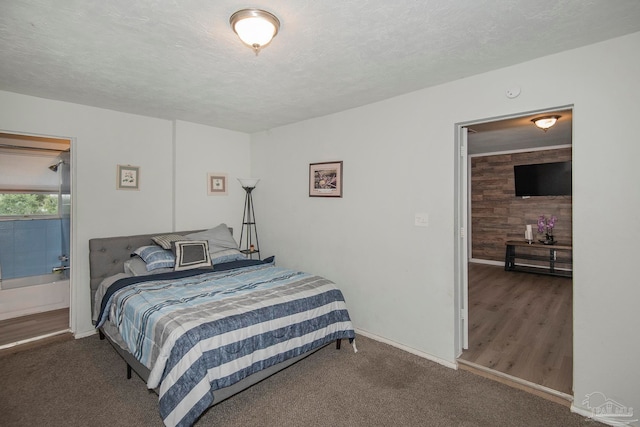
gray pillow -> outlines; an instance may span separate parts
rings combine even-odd
[[[228,249],[238,249],[238,245],[234,239],[227,225],[223,223],[211,229],[205,231],[189,234],[184,237],[190,240],[206,240],[208,243],[210,253],[214,253],[220,251]]]

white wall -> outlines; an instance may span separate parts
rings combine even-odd
[[[234,228],[234,235],[237,241],[240,235],[245,193],[237,179],[250,176],[250,138],[248,134],[185,122],[177,121],[176,126],[176,192],[176,230],[209,228],[223,222]],[[227,196],[207,196],[207,173],[221,173],[227,175]]]
[[[140,116],[0,91],[0,131],[62,137],[72,139],[72,187],[73,191],[72,220],[71,326],[78,337],[93,332],[90,317],[90,298],[88,260],[88,242],[90,238],[99,237],[172,231],[174,224],[181,229],[207,228],[225,222],[238,226],[241,221],[243,198],[242,189],[230,189],[230,196],[215,200],[206,194],[206,172],[213,166],[212,172],[229,172],[231,177],[249,172],[249,136],[245,134]],[[140,166],[140,191],[116,190],[116,168],[119,163]],[[182,194],[174,198],[174,188]]]
[[[266,254],[275,253],[279,264],[319,273],[337,282],[344,292],[356,328],[445,361],[455,361],[454,240],[455,123],[574,104],[573,118],[574,330],[574,370],[575,410],[587,409],[582,402],[587,394],[598,391],[626,407],[640,408],[640,371],[635,366],[640,357],[640,338],[634,313],[640,297],[635,261],[640,225],[636,218],[640,202],[640,168],[634,166],[640,155],[640,146],[635,122],[640,112],[640,33],[435,87],[360,108],[252,135],[252,170],[263,181],[254,196],[261,227],[261,245]],[[307,197],[309,162],[344,160],[344,197],[338,200]],[[419,228],[413,225],[415,212],[429,213],[429,227]],[[523,89],[517,99],[507,99],[504,91],[515,84]]]

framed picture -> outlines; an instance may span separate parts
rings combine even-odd
[[[342,197],[343,192],[342,189],[342,175],[343,161],[337,161],[335,162],[313,163],[309,165],[309,197]]]
[[[208,173],[207,178],[207,183],[208,195],[227,195],[227,175],[219,173]]]
[[[124,165],[117,165],[117,190],[139,190],[140,176],[140,167],[136,166]]]

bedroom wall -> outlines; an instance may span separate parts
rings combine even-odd
[[[72,224],[71,325],[78,338],[94,332],[90,319],[90,302],[88,260],[88,239],[98,237],[171,231],[174,225],[183,229],[204,228],[224,222],[237,228],[241,220],[243,196],[238,196],[239,191],[231,189],[230,196],[216,199],[206,195],[206,172],[228,171],[231,177],[249,172],[249,136],[245,134],[184,123],[158,119],[0,91],[0,131],[62,137],[72,139]],[[119,163],[140,166],[140,191],[116,191],[116,167]]]
[[[640,169],[635,164],[640,153],[635,122],[638,112],[640,61],[640,33],[438,86],[366,106],[252,135],[252,170],[263,181],[254,196],[261,223],[260,243],[266,252],[276,254],[280,265],[297,267],[329,277],[341,286],[357,329],[436,359],[454,363],[456,354],[454,259],[454,204],[455,124],[494,118],[574,104],[573,141],[574,346],[574,410],[590,414],[585,395],[598,391],[626,407],[640,408],[640,371],[634,368],[640,352],[633,314],[640,296],[640,288],[636,286],[635,249],[640,230],[635,214],[640,204],[638,188]],[[309,198],[307,194],[309,162],[344,160],[344,197],[340,199]],[[428,213],[428,227],[414,227],[414,213]],[[520,97],[508,100],[504,92],[515,84],[523,88]]]
[[[247,134],[176,120],[176,151],[175,162],[178,173],[176,174],[175,209],[176,230],[211,228],[223,222],[234,229],[234,237],[239,241],[244,204],[245,192],[236,178],[250,177],[250,138]],[[223,173],[227,175],[228,195],[214,196],[207,196],[207,173]]]

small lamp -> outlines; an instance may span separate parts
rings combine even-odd
[[[553,115],[551,116],[547,116],[536,118],[531,120],[536,126],[546,132],[548,129],[555,125],[557,121],[561,116],[557,115]]]
[[[257,57],[259,52],[264,46],[268,45],[277,34],[280,27],[280,22],[276,16],[266,11],[258,9],[245,9],[235,12],[230,18],[230,24],[232,28],[242,41],[253,49]]]
[[[259,179],[247,178],[238,178],[238,180],[241,184],[244,190],[249,192],[254,189],[259,181]]]
[[[241,252],[248,255],[251,260],[254,253],[259,253],[259,244],[253,203],[252,198],[252,192],[258,183],[259,179],[248,178],[250,179],[237,178],[246,193],[241,232],[240,243]]]

